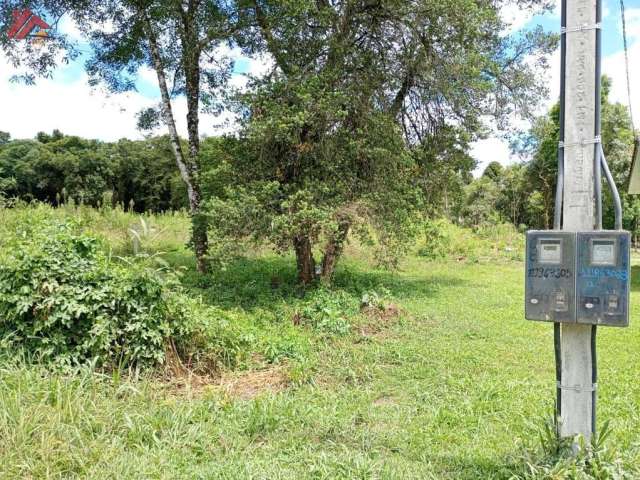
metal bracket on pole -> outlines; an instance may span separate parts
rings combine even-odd
[[[598,23],[590,25],[588,24],[572,27],[562,27],[561,30],[561,34],[563,34],[575,32],[579,32],[593,30],[601,29],[603,24],[599,23]]]
[[[570,386],[566,385],[562,385],[561,382],[557,382],[557,387],[561,389],[562,390],[569,390],[574,391],[578,393],[585,392],[593,392],[597,390],[597,383],[593,383],[591,387],[585,387],[578,385]]]
[[[565,148],[564,149],[572,147],[585,146],[593,144],[600,144],[601,142],[601,136],[597,136],[592,139],[583,140],[579,142],[570,143],[566,143],[562,141],[558,142],[558,147],[561,149]]]

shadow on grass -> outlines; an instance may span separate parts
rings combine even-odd
[[[315,287],[303,288],[297,282],[294,258],[271,255],[260,257],[237,259],[224,269],[215,271],[208,275],[202,275],[195,272],[195,265],[189,252],[174,252],[165,257],[174,267],[185,266],[187,270],[182,279],[183,285],[202,294],[205,301],[211,305],[226,308],[241,307],[246,310],[261,309],[275,309],[287,303],[301,299]],[[419,278],[404,276],[400,273],[373,269],[359,263],[346,260],[338,265],[331,288],[359,297],[366,292],[375,291],[381,294],[387,290],[394,298],[403,299],[433,296],[441,287],[462,285],[464,281],[454,275]]]

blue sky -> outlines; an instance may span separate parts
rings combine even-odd
[[[0,130],[9,131],[14,138],[31,138],[39,131],[49,131],[56,127],[66,133],[107,140],[115,140],[122,137],[140,138],[141,134],[135,130],[135,114],[142,108],[154,105],[159,100],[154,71],[148,70],[140,71],[136,83],[137,91],[126,94],[108,95],[104,91],[88,88],[83,66],[86,57],[86,53],[72,64],[59,68],[52,79],[41,81],[34,88],[8,82],[13,70],[0,55],[0,103],[4,115],[0,115]],[[626,102],[621,26],[618,0],[604,0],[603,31],[603,72],[613,77],[612,96],[614,100]],[[634,111],[640,119],[640,63],[634,60],[640,57],[640,0],[627,0],[627,15],[632,64],[632,80],[638,85],[634,90]],[[490,161],[497,160],[505,164],[519,160],[510,153],[507,143],[496,134],[474,145],[472,153],[479,163],[478,173]],[[504,18],[513,24],[512,30],[540,25],[551,31],[560,31],[558,9],[540,16],[514,7],[504,10]],[[235,73],[232,82],[235,86],[242,86],[245,73],[259,74],[268,68],[269,59],[250,59],[241,57],[237,51],[227,51],[236,60]],[[557,98],[559,79],[559,56],[557,52],[550,60],[552,67],[548,79],[550,98],[539,108],[542,114]],[[222,119],[203,115],[201,123],[203,133],[210,135],[233,128],[233,118],[227,114]],[[186,135],[186,107],[184,99],[177,99],[175,107],[179,130]],[[70,21],[63,19],[58,27],[64,33],[79,39],[79,33]]]

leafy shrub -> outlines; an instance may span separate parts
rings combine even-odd
[[[264,345],[262,351],[265,358],[268,363],[278,363],[285,359],[303,359],[306,352],[305,346],[301,337],[292,332],[285,333],[277,332],[275,334],[266,337],[263,341]]]
[[[301,318],[304,323],[325,334],[342,335],[349,333],[351,325],[348,318],[357,312],[357,300],[345,292],[341,291],[336,291],[322,288],[312,292],[309,299],[305,303],[300,313]]]
[[[360,302],[360,308],[375,308],[380,310],[384,310],[387,305],[383,298],[391,296],[391,292],[384,287],[378,287],[379,292],[375,290],[368,290],[363,293]]]
[[[72,222],[50,222],[28,227],[5,239],[3,256],[0,260],[0,335],[4,343],[23,348],[29,354],[43,361],[66,365],[72,365],[92,362],[103,366],[156,364],[164,360],[165,343],[171,332],[165,292],[162,281],[152,271],[134,264],[126,266],[113,262],[100,247],[97,238],[79,233]]]
[[[419,255],[428,259],[433,260],[444,258],[448,255],[448,246],[450,239],[447,230],[447,220],[429,220],[425,222],[423,226],[424,242],[423,246],[419,250]]]

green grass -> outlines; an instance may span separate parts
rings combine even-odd
[[[24,478],[399,479],[507,479],[526,471],[526,462],[545,462],[537,440],[544,421],[551,415],[554,393],[552,325],[526,322],[523,317],[523,265],[517,262],[484,263],[432,262],[413,256],[404,261],[401,272],[393,273],[373,269],[362,257],[345,261],[338,270],[333,293],[358,298],[364,291],[377,290],[405,310],[403,315],[373,333],[355,328],[351,335],[330,337],[312,333],[302,325],[291,343],[305,346],[304,353],[283,361],[293,382],[283,391],[272,392],[268,389],[249,401],[233,397],[216,387],[179,391],[152,375],[136,380],[123,374],[105,376],[85,371],[63,377],[19,360],[6,360],[0,368],[0,478]],[[295,286],[292,259],[263,255],[237,261],[225,272],[202,278],[187,273],[182,279],[186,286],[216,308],[239,311],[259,324],[274,342],[292,333],[291,314],[310,300]],[[640,329],[636,321],[640,308],[640,270],[634,267],[632,326],[628,329],[599,329],[599,424],[609,419],[614,427],[607,445],[616,451],[624,468],[631,470],[640,460],[637,440],[640,436],[640,385],[637,381]],[[166,257],[175,265],[191,265],[188,253],[175,241]],[[539,478],[584,478],[557,475]],[[176,219],[161,220],[173,225]]]

